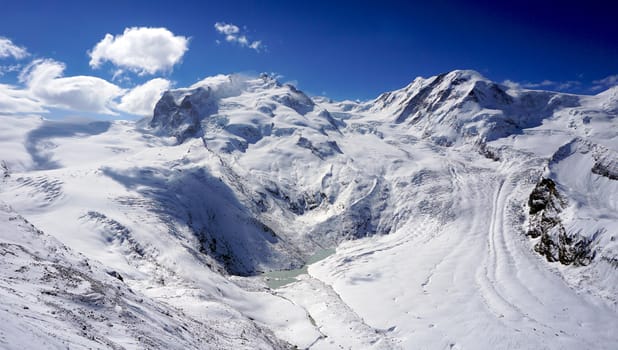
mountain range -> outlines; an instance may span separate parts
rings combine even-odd
[[[314,349],[476,349],[480,348],[613,349],[618,342],[618,135],[618,86],[593,96],[516,88],[493,82],[474,71],[458,70],[428,78],[417,78],[405,87],[368,101],[337,101],[309,95],[270,76],[218,75],[190,86],[165,92],[149,117],[139,121],[49,120],[36,116],[3,115],[0,133],[0,308],[0,348],[233,349],[309,348]],[[284,284],[271,284],[277,272],[292,274]]]

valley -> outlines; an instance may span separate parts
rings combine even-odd
[[[0,179],[2,272],[0,345],[11,348],[28,341],[32,347],[65,348],[68,343],[85,348],[164,348],[459,349],[497,348],[574,349],[611,349],[618,341],[618,232],[618,183],[613,175],[618,173],[618,87],[590,96],[507,87],[490,81],[473,71],[455,71],[428,78],[418,78],[407,86],[365,102],[337,101],[311,96],[270,76],[219,75],[164,94],[151,116],[139,121],[47,120],[37,116],[2,116],[7,127],[0,130]]]

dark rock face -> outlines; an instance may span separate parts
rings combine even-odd
[[[304,115],[312,111],[315,107],[314,102],[307,96],[302,92],[298,90],[292,85],[286,85],[289,91],[285,94],[274,96],[273,99],[278,102],[294,110],[299,114]]]
[[[165,93],[155,106],[153,117],[150,123],[150,126],[158,129],[164,133],[176,137],[180,144],[189,137],[198,136],[201,132],[201,120],[212,114],[216,113],[217,109],[216,99],[211,90],[200,87],[184,97],[178,106],[172,92],[169,91]]]
[[[606,177],[612,180],[618,180],[618,162],[611,160],[602,159],[602,160],[597,161],[591,169],[592,173]]]
[[[543,210],[555,209],[558,213],[561,211],[560,207],[562,203],[560,203],[560,199],[556,189],[555,184],[551,179],[543,178],[537,185],[531,194],[529,198],[528,205],[530,209],[530,215],[536,214]],[[558,204],[558,207],[555,205]],[[554,202],[558,201],[558,203]]]
[[[553,262],[558,261],[563,264],[580,266],[589,264],[595,256],[594,252],[591,248],[592,241],[576,233],[567,232],[559,215],[566,205],[566,202],[560,195],[553,180],[544,177],[537,185],[530,195],[528,202],[530,218],[527,235],[533,238],[540,238],[538,242],[534,247],[535,251],[544,256],[548,261]]]
[[[0,176],[5,179],[10,177],[10,171],[7,165],[3,160],[1,163],[0,161],[0,171],[1,175]]]
[[[312,143],[309,139],[301,136],[296,144],[300,147],[308,149],[315,155],[321,159],[324,159],[333,156],[337,154],[343,154],[336,141],[328,141],[316,144]]]
[[[395,121],[397,123],[402,123],[406,121],[408,117],[414,115],[422,109],[430,109],[431,105],[431,101],[428,101],[428,98],[435,88],[440,85],[445,78],[446,74],[441,74],[436,77],[429,85],[423,88],[415,95],[410,98],[406,103],[405,107],[397,117]],[[385,94],[385,98],[389,98]],[[443,95],[448,97],[448,94]]]

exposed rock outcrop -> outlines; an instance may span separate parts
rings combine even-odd
[[[568,265],[588,265],[594,257],[595,253],[591,248],[591,240],[578,234],[577,232],[567,232],[560,216],[566,206],[566,200],[560,196],[554,181],[547,178],[543,178],[534,189],[530,195],[528,203],[530,217],[527,235],[533,238],[540,238],[534,247],[535,251],[544,256],[548,261],[553,262],[558,261],[563,264]]]

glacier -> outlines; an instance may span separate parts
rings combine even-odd
[[[514,88],[493,82],[474,71],[458,70],[427,78],[416,78],[408,86],[362,102],[313,97],[266,74],[256,77],[237,74],[212,76],[188,87],[165,92],[149,117],[139,121],[53,120],[2,111],[3,126],[0,130],[0,262],[1,348],[219,349],[223,348],[272,349],[297,348],[326,349],[476,349],[480,348],[613,349],[618,342],[618,145],[618,86],[593,96]],[[271,271],[302,269],[295,281],[271,289],[265,280]],[[312,254],[325,251],[333,254],[306,266]]]

